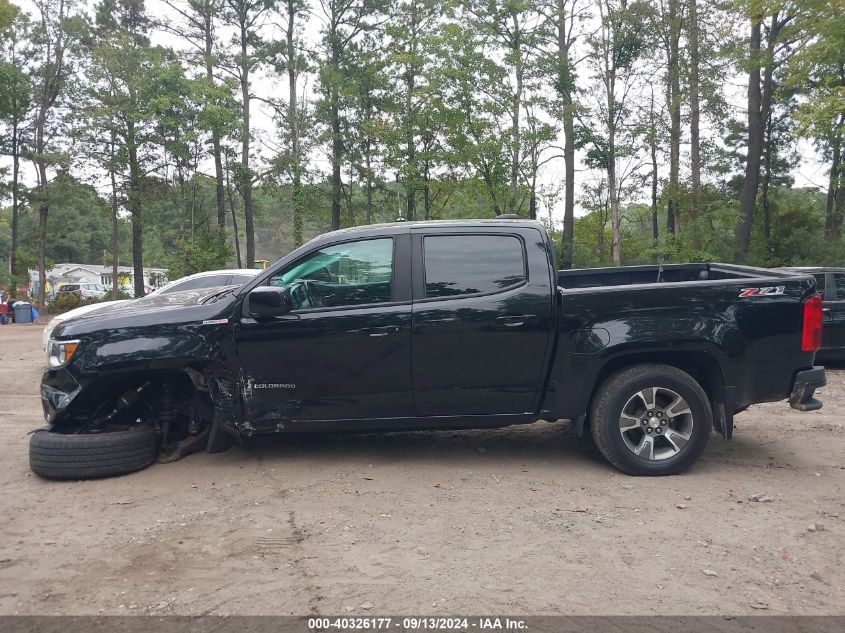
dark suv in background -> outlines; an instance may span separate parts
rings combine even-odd
[[[785,267],[783,270],[812,274],[816,281],[817,291],[822,295],[824,319],[822,344],[817,354],[817,359],[824,361],[834,360],[845,361],[845,268],[835,267]]]

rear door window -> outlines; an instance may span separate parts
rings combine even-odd
[[[522,241],[514,235],[429,235],[423,241],[425,280],[425,298],[450,297],[502,291],[523,284],[526,278],[525,254]]]

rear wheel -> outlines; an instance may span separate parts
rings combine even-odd
[[[712,411],[706,394],[699,384],[687,373],[675,367],[661,364],[641,364],[620,371],[610,376],[599,388],[593,400],[590,416],[591,433],[597,448],[608,461],[622,471],[634,475],[671,475],[687,470],[700,456],[706,447],[712,426]]]

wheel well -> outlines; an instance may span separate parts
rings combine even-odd
[[[68,409],[67,422],[86,418],[96,406],[103,402],[105,398],[116,398],[128,390],[137,388],[149,382],[146,392],[155,391],[165,384],[169,389],[169,396],[172,401],[183,402],[193,399],[197,393],[190,376],[185,371],[171,370],[149,370],[145,371],[122,372],[103,377],[89,385],[74,399]]]
[[[725,402],[724,376],[717,360],[705,352],[678,351],[676,352],[659,352],[637,353],[621,356],[611,360],[603,366],[595,381],[586,410],[587,425],[593,399],[600,385],[611,375],[621,370],[637,364],[656,363],[669,365],[684,371],[697,381],[715,406],[713,412],[714,420],[721,424],[719,408]]]

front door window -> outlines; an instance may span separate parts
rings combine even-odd
[[[285,270],[270,278],[268,285],[287,288],[291,293],[294,310],[348,307],[391,302],[392,298],[393,282],[393,238],[380,238],[336,244],[314,252],[295,262]]]

